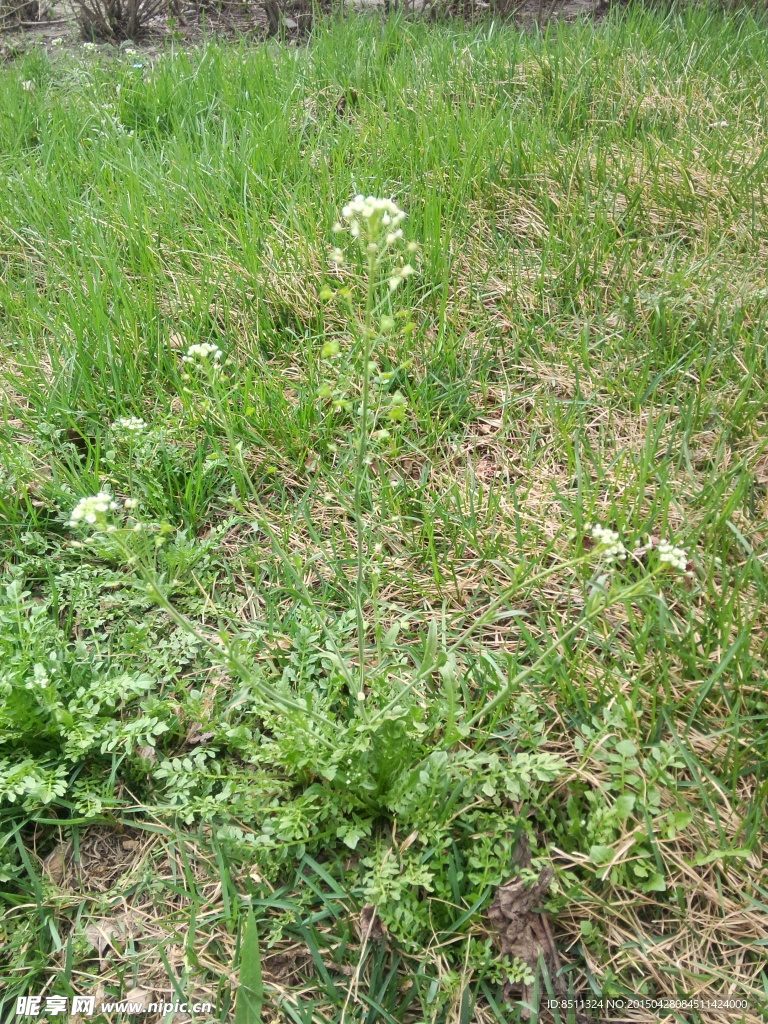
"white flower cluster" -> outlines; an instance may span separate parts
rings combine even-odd
[[[145,421],[138,417],[131,416],[120,418],[113,423],[113,428],[119,432],[136,433],[140,433],[145,429],[147,425]]]
[[[661,539],[658,543],[657,548],[660,562],[669,564],[673,567],[681,572],[685,571],[687,566],[688,558],[687,554],[684,549],[675,546],[665,539]]]
[[[69,521],[69,526],[75,526],[84,523],[91,525],[95,525],[103,520],[108,512],[116,510],[119,506],[110,493],[102,491],[95,495],[82,498],[73,509]]]
[[[205,362],[210,358],[214,361],[218,362],[221,358],[222,353],[218,346],[212,343],[203,343],[190,345],[185,356],[183,356],[183,362],[188,363],[196,363]]]
[[[599,550],[599,553],[610,559],[625,560],[627,556],[626,550],[617,532],[596,523],[587,527]]]
[[[348,223],[352,237],[357,237],[363,228],[370,239],[378,235],[382,229],[387,229],[387,241],[391,242],[402,236],[402,231],[398,231],[399,226],[407,215],[392,200],[357,194],[352,201],[343,207],[342,216]],[[336,230],[340,230],[342,225],[335,225]]]
[[[352,239],[358,239],[369,255],[379,254],[381,257],[389,247],[395,246],[404,240],[404,234],[400,225],[407,215],[391,200],[371,196],[365,197],[359,194],[342,208],[342,217],[346,224],[338,222],[333,225],[333,232],[343,232],[348,229]],[[390,291],[394,291],[402,281],[415,272],[410,263],[396,268],[389,274],[388,281]],[[338,266],[344,264],[344,254],[341,248],[336,247],[331,251],[330,260]],[[408,252],[416,252],[419,246],[414,242],[408,242],[406,248]]]

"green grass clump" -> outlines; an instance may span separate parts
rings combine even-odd
[[[765,1011],[766,587],[766,163],[768,35],[764,16],[696,8],[680,12],[630,10],[533,34],[493,23],[470,27],[355,18],[318,27],[307,47],[208,45],[155,57],[33,53],[0,70],[0,318],[0,571],[0,1011],[10,1021],[20,994],[94,994],[99,1004],[139,990],[169,1001],[211,1002],[210,1020],[481,1022],[519,1019],[502,983],[511,978],[538,1007],[552,990],[585,998],[699,999],[676,1020],[721,1021],[717,998],[735,999],[734,1019],[755,1024]],[[547,903],[563,969],[559,980],[497,954],[486,909],[528,845],[526,880],[554,867]],[[355,193],[392,197],[407,213],[401,258],[381,265],[333,226]],[[387,284],[406,258],[416,271]]]

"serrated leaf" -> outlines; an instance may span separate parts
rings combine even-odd
[[[249,909],[243,934],[240,957],[239,984],[236,995],[236,1004],[234,1024],[261,1024],[261,1015],[263,999],[263,991],[258,934],[253,909]]]

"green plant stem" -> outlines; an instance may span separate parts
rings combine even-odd
[[[369,393],[370,383],[370,361],[375,272],[375,253],[369,253],[365,319],[362,339],[363,371],[361,413],[357,442],[357,455],[355,468],[354,511],[356,530],[357,554],[357,570],[355,594],[358,652],[359,692],[364,694],[366,677],[365,656],[365,624],[363,612],[365,598],[364,575],[365,570],[364,557],[364,533],[362,515],[362,492],[367,473],[366,459],[367,455]]]
[[[513,583],[504,589],[488,606],[483,613],[454,640],[448,648],[449,651],[457,651],[468,638],[479,628],[493,621],[493,616],[497,609],[506,603],[519,587],[524,583],[529,587],[547,578],[556,573],[588,562],[593,556],[589,553],[556,564],[540,572]]]
[[[507,698],[513,688],[533,673],[573,635],[586,623],[614,604],[632,598],[646,590],[649,580],[656,574],[652,574],[637,583],[619,592],[616,597],[598,605],[584,616],[546,649],[534,663],[522,670],[506,684],[493,700],[467,722],[467,726],[471,727]],[[394,698],[386,705],[377,711],[372,720],[376,721],[391,711],[404,696],[439,666],[439,661],[431,661],[420,669],[406,685],[400,689]],[[448,650],[454,651],[456,644]]]
[[[654,574],[651,575],[620,591],[615,598],[603,601],[590,611],[585,613],[579,620],[548,647],[533,664],[523,669],[510,679],[489,703],[469,719],[465,724],[469,729],[486,716],[508,697],[511,691],[524,680],[531,675],[562,646],[565,642],[585,625],[614,604],[631,599],[640,594],[647,591],[648,585]]]
[[[338,667],[352,692],[354,681],[334,637],[320,613],[301,575],[295,568],[289,556],[269,522],[266,511],[243,458],[241,444],[237,443],[229,420],[222,405],[218,379],[214,373],[209,372],[209,381],[220,420],[228,440],[230,451],[235,453],[242,480],[261,514],[260,526],[266,533],[275,552],[298,589],[302,599],[328,641],[336,658]]]

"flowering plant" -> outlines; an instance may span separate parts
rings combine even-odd
[[[350,329],[360,355],[360,400],[355,428],[354,512],[357,540],[357,567],[355,597],[358,640],[359,676],[356,696],[359,701],[365,700],[365,626],[363,609],[367,596],[365,536],[362,509],[369,462],[368,451],[371,433],[376,441],[390,440],[390,431],[379,423],[385,419],[391,427],[402,424],[406,418],[407,400],[400,390],[384,391],[394,377],[394,372],[379,372],[374,356],[377,345],[384,342],[397,326],[391,299],[398,286],[415,273],[413,266],[405,261],[404,252],[417,253],[416,242],[406,242],[402,226],[407,214],[390,199],[358,194],[342,208],[342,219],[333,225],[334,234],[347,236],[352,250],[357,249],[363,259],[364,273],[358,274],[340,246],[333,247],[330,258],[337,272],[346,276],[347,282],[336,291],[326,284],[320,296],[327,301],[337,297],[344,304]],[[321,358],[332,359],[340,354],[339,343],[334,340],[323,344]],[[354,412],[354,404],[339,395],[338,387],[333,405]],[[372,410],[372,385],[375,381],[381,388],[376,407]],[[328,382],[320,390],[321,397],[332,398],[334,393]],[[412,323],[405,326],[410,333]]]

